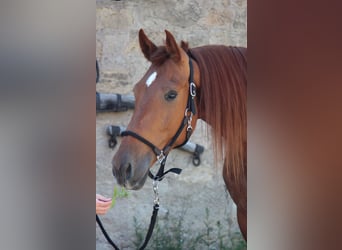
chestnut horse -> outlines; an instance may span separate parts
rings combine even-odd
[[[239,47],[229,47],[221,45],[210,45],[193,48],[189,48],[187,43],[183,41],[178,45],[170,32],[166,30],[166,40],[164,46],[157,46],[148,39],[143,30],[139,30],[139,41],[141,49],[146,59],[151,62],[151,66],[141,80],[134,86],[135,104],[135,109],[119,148],[112,161],[113,173],[119,184],[129,189],[140,189],[144,184],[152,166],[157,160],[164,163],[168,153],[171,149],[183,144],[187,141],[196,124],[197,119],[201,119],[211,126],[216,163],[218,159],[224,159],[223,176],[227,188],[233,200],[237,206],[237,216],[240,229],[245,239],[247,239],[247,140],[246,129],[247,49]]]

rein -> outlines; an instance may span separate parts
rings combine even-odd
[[[149,169],[148,175],[153,181],[153,189],[155,196],[153,210],[150,223],[149,228],[144,241],[142,245],[138,250],[143,250],[147,245],[152,235],[159,209],[159,201],[158,184],[164,177],[164,176],[170,172],[177,174],[181,173],[182,169],[178,168],[172,168],[165,172],[165,166],[168,154],[171,150],[173,145],[178,138],[187,124],[186,132],[186,136],[185,141],[181,144],[176,146],[176,148],[183,146],[187,143],[191,135],[193,130],[191,124],[192,120],[192,116],[196,114],[196,109],[194,99],[196,96],[196,86],[193,79],[193,66],[192,61],[189,55],[189,66],[190,70],[189,79],[189,92],[187,104],[186,109],[185,107],[184,117],[178,129],[175,134],[162,150],[160,149],[152,143],[143,137],[136,133],[132,131],[127,130],[122,132],[120,136],[132,136],[146,145],[151,148],[160,164],[159,170],[156,175],[153,175]],[[112,245],[115,250],[120,250],[110,238],[107,233],[102,224],[97,214],[96,216],[96,220],[102,232],[110,245]]]

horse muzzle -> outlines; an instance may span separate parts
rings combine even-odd
[[[145,156],[138,159],[131,156],[134,154],[120,153],[120,149],[113,159],[112,164],[112,168],[113,174],[117,181],[119,185],[123,186],[128,189],[137,190],[143,187],[143,186],[146,181],[148,174],[149,169],[151,164],[152,158],[150,154],[144,155]]]

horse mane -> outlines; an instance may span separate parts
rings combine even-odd
[[[213,137],[213,146],[215,154],[215,163],[219,159],[226,158],[229,176],[238,182],[246,181],[242,179],[247,175],[247,161],[246,157],[247,145],[247,118],[246,113],[247,91],[247,49],[239,47],[229,47],[221,45],[211,45],[189,49],[187,43],[182,42],[182,46],[197,63],[200,71],[200,77],[199,100],[198,105],[201,118],[210,124]]]

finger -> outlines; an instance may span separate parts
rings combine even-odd
[[[111,205],[112,201],[111,199],[107,201],[103,201],[103,200],[96,199],[96,204],[98,204],[102,206]]]
[[[102,195],[98,194],[96,194],[96,198],[103,199],[105,200],[110,198],[108,198]]]
[[[96,214],[102,215],[108,212],[109,208],[109,207],[106,208],[98,207],[96,209]]]
[[[109,198],[108,198],[104,196],[97,194],[96,195],[96,199],[103,201],[110,201],[113,199]]]
[[[98,198],[99,201],[104,202],[110,202],[113,200],[111,198],[101,199],[103,198]]]

